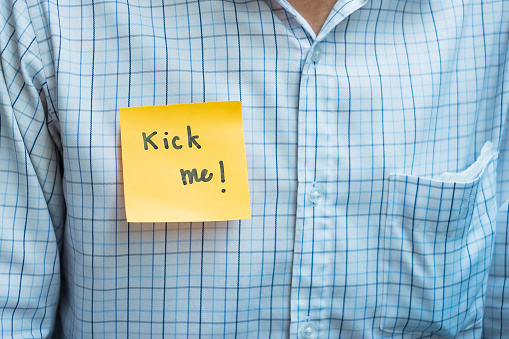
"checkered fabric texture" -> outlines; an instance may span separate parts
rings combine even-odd
[[[339,0],[318,35],[286,1],[108,0],[4,0],[0,1],[0,293],[0,337],[113,338],[211,338],[324,338],[509,337],[509,209],[509,2],[501,0],[394,0]],[[201,223],[127,223],[125,217],[119,119],[119,107],[241,100],[242,104],[252,219]],[[445,172],[458,173],[465,170],[472,175],[443,176]],[[485,144],[488,157],[480,157]]]

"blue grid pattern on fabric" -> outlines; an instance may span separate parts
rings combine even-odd
[[[298,337],[306,324],[316,338],[473,337],[509,337],[509,258],[509,5],[503,0],[476,1],[338,0],[318,36],[286,0],[249,1],[87,0],[3,0],[0,5],[0,331],[2,337],[147,337]],[[198,223],[127,223],[125,217],[118,108],[226,100],[242,100],[252,220]],[[443,173],[471,170],[489,141],[494,148],[476,176],[464,181],[442,179]]]

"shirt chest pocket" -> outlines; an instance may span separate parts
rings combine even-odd
[[[496,214],[495,189],[497,152],[493,152],[483,159],[480,165],[476,162],[479,172],[473,180],[461,181],[443,181],[393,173],[389,179],[389,190],[387,212],[383,233],[384,239],[383,268],[383,293],[381,329],[388,332],[411,334],[418,336],[436,334],[442,337],[454,337],[459,331],[469,329],[482,319],[484,287],[489,270]]]

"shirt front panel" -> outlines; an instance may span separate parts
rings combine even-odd
[[[274,335],[282,338],[289,334],[289,312],[297,174],[297,119],[296,112],[301,62],[300,44],[264,3],[252,2],[241,5],[218,2],[182,3],[169,6],[137,4],[85,4],[80,18],[69,18],[68,26],[78,22],[80,29],[69,30],[61,56],[59,79],[61,121],[66,179],[65,192],[68,208],[64,253],[64,266],[71,283],[61,302],[63,331],[70,338],[80,333],[154,335],[168,334],[196,336],[203,335]],[[249,182],[253,220],[206,223],[129,224],[124,221],[118,111],[119,107],[217,101],[242,100]],[[73,67],[80,59],[80,72]]]

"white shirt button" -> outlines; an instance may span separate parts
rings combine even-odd
[[[319,62],[321,55],[321,49],[317,44],[312,51],[311,61],[315,63]]]
[[[309,339],[313,337],[315,332],[315,328],[312,323],[308,322],[306,322],[302,327],[300,331],[300,334],[302,338]]]
[[[319,203],[322,199],[322,192],[316,187],[314,187],[309,191],[308,196],[309,200],[314,204],[315,204]]]

